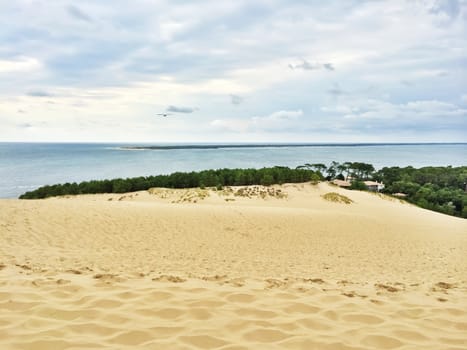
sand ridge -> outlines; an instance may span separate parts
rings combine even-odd
[[[98,349],[106,348],[145,349],[465,349],[467,341],[467,221],[420,209],[394,199],[362,192],[347,191],[322,183],[317,185],[291,184],[269,187],[228,188],[221,191],[195,189],[185,190],[158,189],[128,194],[90,195],[34,201],[0,200],[0,348],[5,349]],[[349,198],[350,204],[325,200],[322,196],[334,192]]]

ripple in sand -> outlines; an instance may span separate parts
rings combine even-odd
[[[179,327],[163,326],[160,326],[156,327],[152,327],[148,329],[147,330],[156,337],[159,338],[169,338],[176,334],[180,333],[181,332],[186,328],[182,327]]]
[[[111,309],[116,309],[124,305],[121,301],[109,299],[99,299],[101,300],[96,300],[88,305],[91,307],[102,309],[108,309],[113,308]]]
[[[121,329],[112,327],[108,327],[103,325],[99,323],[89,322],[85,322],[87,323],[82,323],[72,324],[65,327],[64,326],[65,330],[69,330],[73,333],[83,336],[84,335],[90,335],[88,334],[99,336],[110,336],[117,333],[121,331]]]
[[[284,311],[288,313],[294,313],[313,314],[319,312],[321,309],[317,307],[309,305],[302,303],[293,303],[285,308]]]
[[[14,294],[9,292],[0,292],[0,301],[5,300],[10,300]]]
[[[227,342],[221,339],[214,337],[206,335],[199,335],[197,336],[181,336],[180,339],[184,342],[188,344],[196,347],[200,349],[211,349],[218,348],[227,344],[229,344]]]
[[[403,344],[399,339],[392,337],[385,336],[381,335],[369,335],[362,339],[362,343],[365,345],[371,346],[378,349],[392,349],[397,348],[402,346]]]
[[[259,318],[270,319],[278,316],[278,314],[272,311],[258,309],[256,308],[242,308],[240,309],[235,311],[236,314],[243,317],[250,317]]]
[[[327,331],[333,329],[334,329],[334,325],[327,324],[325,320],[319,318],[317,319],[305,319],[297,320],[297,323],[309,329],[314,330],[323,331]]]
[[[22,302],[18,301],[8,300],[8,301],[1,303],[0,304],[0,310],[5,309],[3,310],[14,311],[22,311],[29,310],[40,304],[39,302]]]
[[[288,334],[278,330],[266,329],[258,329],[254,330],[244,334],[244,338],[250,341],[269,343],[276,342],[289,338],[291,335]]]
[[[212,314],[208,309],[204,308],[190,308],[188,312],[188,314],[197,320],[206,320],[212,318],[213,315]]]
[[[419,332],[415,331],[405,330],[396,330],[392,332],[396,337],[404,339],[411,341],[424,341],[429,339],[429,338]]]
[[[282,342],[281,346],[286,349],[297,350],[362,350],[362,347],[354,347],[346,345],[342,342],[326,343],[306,338],[307,339],[293,339]]]
[[[12,349],[33,350],[37,350],[60,349],[65,349],[75,345],[65,341],[61,340],[37,340],[33,341],[18,343],[14,343]]]
[[[154,312],[154,315],[164,319],[169,319],[173,320],[178,318],[185,313],[185,311],[181,309],[173,308],[166,308],[162,309],[156,310]]]
[[[156,301],[161,301],[169,299],[173,297],[174,296],[173,293],[161,291],[152,291],[154,292],[147,293],[145,296],[145,300],[153,302]]]
[[[69,321],[74,320],[81,317],[82,311],[83,310],[72,310],[60,309],[49,307],[43,307],[35,311],[35,315],[45,318],[64,321]]]
[[[109,342],[118,344],[131,345],[138,345],[154,340],[154,335],[147,331],[131,330],[133,331],[128,331],[120,334],[110,339]]]
[[[322,315],[329,319],[333,321],[337,321],[339,318],[339,314],[336,312],[332,310],[327,310],[322,313]]]
[[[246,303],[250,303],[256,300],[256,296],[250,294],[240,293],[237,293],[229,295],[226,299],[232,302]]]
[[[365,324],[379,324],[384,322],[385,321],[381,318],[376,316],[365,314],[359,314],[355,313],[357,314],[350,314],[344,315],[342,316],[342,320],[349,322]]]
[[[198,300],[188,304],[189,306],[194,307],[198,307],[215,308],[220,307],[226,304],[226,302],[217,300]]]

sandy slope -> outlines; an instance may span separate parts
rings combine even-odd
[[[121,195],[95,195],[34,201],[0,200],[0,349],[9,349],[321,349],[467,349],[467,221],[435,213],[372,194],[337,189],[326,184],[277,186],[267,190],[259,187],[220,191],[194,190],[158,190]],[[321,197],[327,192],[338,192],[354,200],[351,204],[328,202]]]

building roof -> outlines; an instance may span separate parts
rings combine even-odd
[[[335,180],[332,181],[332,183],[340,187],[350,187],[351,185],[351,183],[347,181],[335,179]]]

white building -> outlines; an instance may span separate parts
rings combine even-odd
[[[377,182],[373,181],[364,181],[364,183],[368,188],[371,191],[379,192],[384,189],[384,184],[382,183]]]

